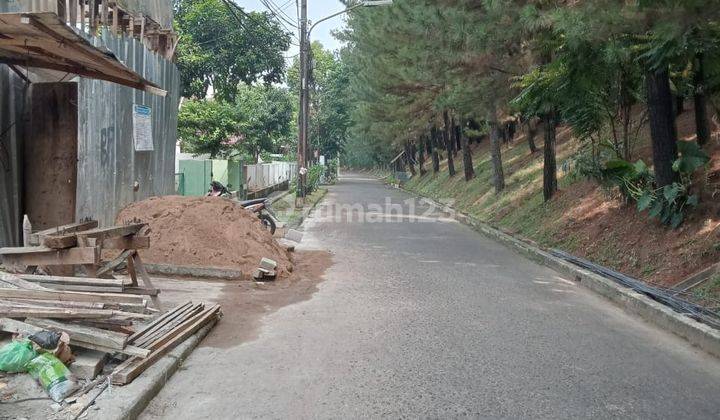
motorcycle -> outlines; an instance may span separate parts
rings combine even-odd
[[[267,198],[260,198],[243,201],[238,202],[242,207],[255,213],[256,213],[263,224],[273,235],[276,231],[277,219],[272,211],[270,207],[270,200]]]
[[[206,195],[206,196],[221,197],[225,197],[230,198],[231,194],[229,190],[221,183],[217,181],[212,181],[210,185],[210,189]]]
[[[265,198],[256,199],[241,201],[237,201],[243,208],[257,214],[262,224],[269,230],[271,234],[275,234],[277,223],[277,219],[270,207],[269,199]],[[224,197],[230,198],[232,193],[221,183],[217,181],[212,181],[210,185],[211,188],[205,196]]]

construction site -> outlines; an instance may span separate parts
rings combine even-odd
[[[312,269],[327,264],[325,256],[309,255],[304,261],[292,252],[303,235],[291,229],[288,236],[296,242],[280,239],[289,230],[281,224],[279,231],[271,230],[252,212],[228,197],[185,197],[176,195],[176,152],[180,75],[173,61],[179,37],[173,29],[173,13],[170,0],[4,0],[0,2],[0,294],[0,418],[133,418],[163,385],[157,378],[171,376],[178,363],[225,315],[235,322],[234,332],[251,333],[259,315],[296,299],[295,288],[308,289],[320,275]],[[263,304],[246,308],[259,290]],[[202,177],[194,182],[209,183]]]

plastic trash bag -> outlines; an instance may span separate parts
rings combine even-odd
[[[41,348],[47,350],[52,350],[56,349],[60,340],[61,334],[57,332],[53,331],[42,330],[28,337],[28,339],[36,344]]]
[[[28,363],[27,368],[31,375],[40,382],[41,385],[49,395],[55,402],[59,402],[74,392],[78,387],[77,382],[73,379],[70,371],[58,358],[49,353],[43,353],[34,358]]]
[[[33,348],[32,343],[28,340],[21,340],[17,341],[13,341],[0,348],[0,371],[12,373],[25,372],[27,371],[27,364],[38,355]]]

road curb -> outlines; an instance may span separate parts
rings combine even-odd
[[[326,196],[328,192],[328,188],[323,188],[322,191],[323,191],[319,198],[306,210],[304,208],[299,218],[293,224],[288,224],[288,228],[292,229],[296,229],[301,226],[306,218]]]
[[[570,277],[576,282],[609,300],[627,312],[637,316],[684,339],[693,345],[716,357],[720,358],[720,331],[682,314],[676,312],[670,308],[648,297],[629,288],[624,287],[602,276],[576,266],[566,261],[554,256],[540,248],[499,230],[474,217],[460,212],[446,205],[408,190],[399,188],[406,192],[429,201],[435,205],[455,214],[455,218],[460,222],[472,228],[485,236],[497,241],[532,260]]]
[[[150,402],[160,391],[185,360],[214,327],[217,320],[201,329],[151,366],[143,374],[127,385],[121,387],[115,386],[108,388],[95,402],[97,410],[89,410],[88,418],[126,420],[137,419]]]

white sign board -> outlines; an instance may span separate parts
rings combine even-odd
[[[135,151],[154,151],[152,129],[152,108],[143,105],[133,104],[133,134],[135,149]]]

